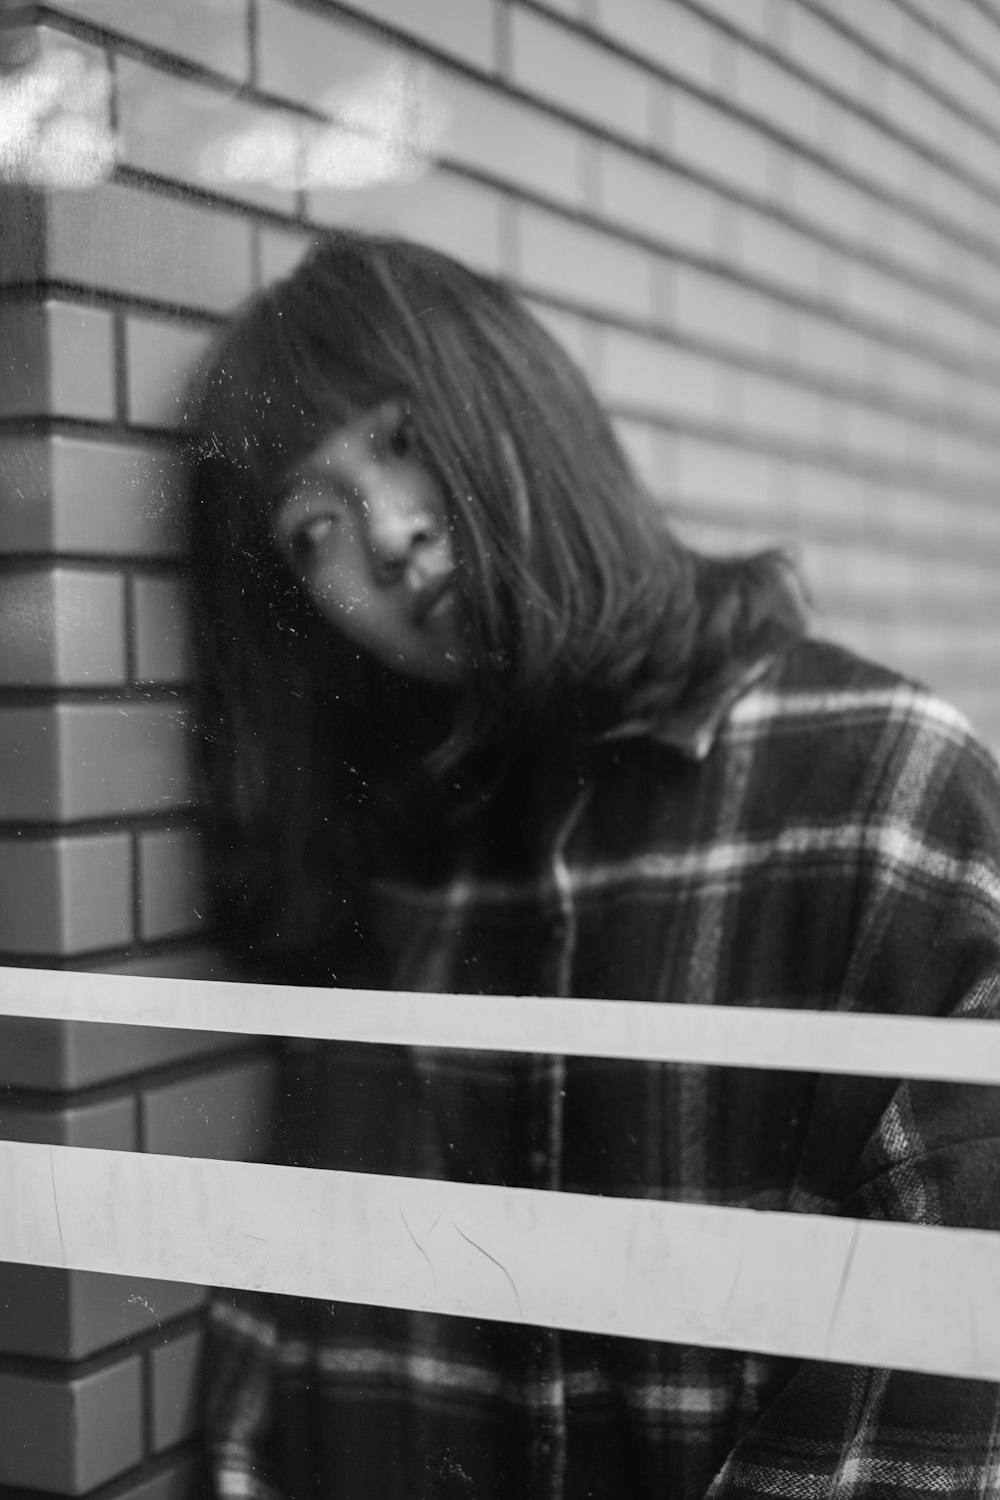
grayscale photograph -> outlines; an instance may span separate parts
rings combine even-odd
[[[0,1500],[1000,1500],[1000,0],[0,0]]]

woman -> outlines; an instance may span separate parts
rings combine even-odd
[[[682,545],[636,482],[582,375],[507,290],[434,252],[398,241],[339,232],[249,306],[220,341],[198,384],[191,415],[190,568],[200,675],[199,709],[217,910],[250,972],[287,981],[422,990],[945,1014],[996,1014],[1000,911],[1000,791],[994,766],[954,712],[915,685],[805,636],[795,583],[779,556],[711,560]],[[213,1464],[219,1494],[343,1497],[566,1497],[979,1493],[1000,1459],[997,1389],[979,1384],[378,1309],[220,1296],[210,1394]],[[1000,1119],[989,1091],[668,1065],[328,1045],[289,1050],[282,1155],[304,1165],[777,1209],[984,1225],[997,1223],[997,1156],[976,1146]]]

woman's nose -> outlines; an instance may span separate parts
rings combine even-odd
[[[365,505],[367,540],[377,575],[381,581],[392,582],[403,576],[418,556],[440,539],[440,529],[433,516],[422,507],[384,496],[368,499]]]

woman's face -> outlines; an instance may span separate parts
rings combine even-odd
[[[391,400],[369,410],[336,430],[289,475],[273,523],[278,548],[322,615],[349,640],[401,674],[442,685],[459,684],[467,674],[468,660],[455,591],[456,566],[441,489],[416,455],[404,402]]]

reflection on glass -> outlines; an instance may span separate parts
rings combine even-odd
[[[0,180],[54,188],[87,188],[109,176],[115,163],[115,141],[110,125],[110,81],[102,58],[88,56],[72,46],[38,42],[19,33],[7,41],[0,58]]]
[[[281,116],[208,144],[199,156],[199,168],[205,182],[250,181],[301,189],[333,188],[348,189],[411,180],[423,174],[446,121],[444,107],[432,96],[427,69],[400,55],[378,70],[357,80],[349,89],[333,90],[323,98],[323,109],[334,118],[328,123]]]

